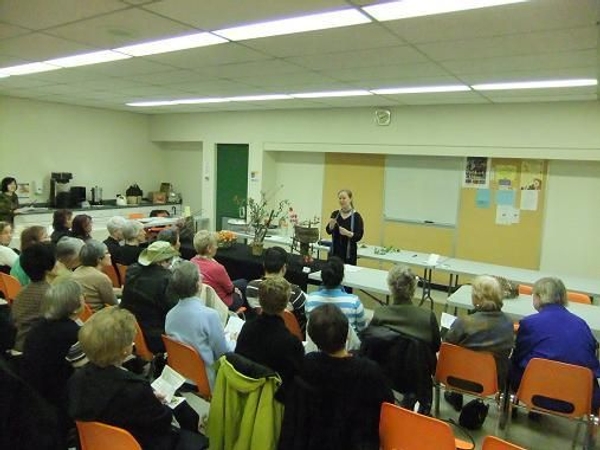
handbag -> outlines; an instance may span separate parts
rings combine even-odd
[[[477,430],[481,428],[488,414],[489,406],[479,399],[475,399],[463,406],[459,418],[459,425],[470,430]]]

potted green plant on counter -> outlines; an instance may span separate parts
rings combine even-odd
[[[271,225],[278,223],[279,219],[287,210],[289,203],[288,199],[281,200],[273,205],[265,192],[261,191],[259,201],[251,197],[245,198],[234,197],[234,202],[240,207],[246,208],[246,219],[253,232],[253,240],[251,244],[253,255],[261,255],[263,250],[264,240]]]

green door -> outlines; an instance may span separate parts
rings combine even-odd
[[[246,199],[247,192],[249,148],[248,144],[217,144],[217,172],[216,195],[216,230],[222,230],[222,217],[229,217],[239,218],[239,208],[234,201],[235,196]]]

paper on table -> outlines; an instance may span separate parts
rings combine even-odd
[[[160,377],[155,380],[151,385],[153,389],[164,397],[167,403],[171,403],[172,400],[177,389],[182,386],[186,379],[180,374],[167,365],[165,365]]]
[[[427,261],[427,264],[432,265],[436,265],[440,257],[439,255],[431,253]]]
[[[346,264],[345,267],[345,272],[357,272],[361,270],[361,268],[357,266]]]

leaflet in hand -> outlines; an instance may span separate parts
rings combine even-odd
[[[151,385],[154,390],[155,391],[164,397],[166,404],[173,409],[186,399],[183,397],[177,397],[173,394],[182,386],[186,379],[180,374],[167,365],[165,365],[160,377],[155,380]]]

